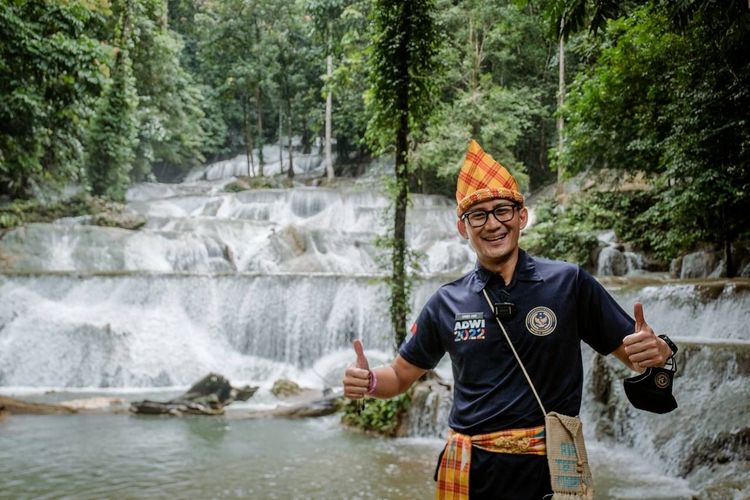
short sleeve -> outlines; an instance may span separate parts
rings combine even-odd
[[[422,369],[429,370],[436,366],[446,352],[440,337],[440,332],[437,322],[437,312],[439,300],[438,294],[434,294],[422,310],[410,330],[412,335],[401,345],[399,353],[406,361]]]

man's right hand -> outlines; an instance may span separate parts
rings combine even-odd
[[[370,373],[368,361],[364,353],[361,341],[357,339],[353,341],[353,347],[356,354],[356,362],[346,369],[343,381],[344,392],[344,396],[349,399],[360,399],[365,396],[370,382]]]

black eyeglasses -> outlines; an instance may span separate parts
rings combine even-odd
[[[507,222],[513,219],[516,209],[521,208],[516,205],[499,205],[490,210],[477,210],[466,213],[462,217],[463,220],[468,222],[472,228],[479,228],[485,225],[491,213],[498,222]]]

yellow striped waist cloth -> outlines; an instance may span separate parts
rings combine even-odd
[[[545,429],[542,425],[537,427],[518,429],[503,430],[491,433],[469,436],[450,430],[448,436],[447,443],[439,466],[435,498],[439,500],[463,500],[469,498],[469,476],[471,461],[471,446],[494,453],[546,455],[545,434]]]

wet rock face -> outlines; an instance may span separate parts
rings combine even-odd
[[[734,461],[746,461],[750,460],[750,427],[745,427],[735,432],[721,432],[714,436],[700,440],[692,449],[690,454],[683,460],[680,471],[680,475],[684,477],[688,475],[701,465],[710,464],[724,464]]]
[[[448,417],[453,401],[452,396],[451,385],[441,380],[438,376],[433,374],[427,380],[421,381],[414,385],[410,407],[396,434],[402,437],[426,437],[443,436],[448,428]]]
[[[723,250],[702,250],[685,255],[673,260],[670,266],[670,272],[672,276],[682,279],[709,278],[722,278],[727,276],[727,267]],[[750,277],[750,250],[744,243],[732,244],[732,260],[737,277]]]
[[[290,380],[284,379],[280,379],[275,381],[271,390],[272,394],[278,397],[287,397],[294,396],[300,394],[301,390],[300,386],[294,382]]]
[[[683,279],[709,277],[716,267],[717,261],[717,257],[714,252],[700,251],[685,255],[682,259],[682,265],[680,271],[680,278]]]
[[[747,410],[750,399],[750,343],[743,340],[698,341],[673,336],[680,349],[676,356],[677,368],[673,391],[679,407],[671,413],[659,415],[637,410],[631,406],[624,393],[621,380],[631,374],[614,358],[595,355],[591,360],[588,383],[584,388],[583,419],[593,424],[597,438],[630,445],[646,458],[654,458],[665,465],[670,473],[686,478],[698,491],[715,491],[716,495],[700,498],[731,498],[732,494],[726,490],[728,481],[722,478],[737,478],[737,482],[747,482],[749,473],[745,465],[750,457],[750,429],[747,425]]]

